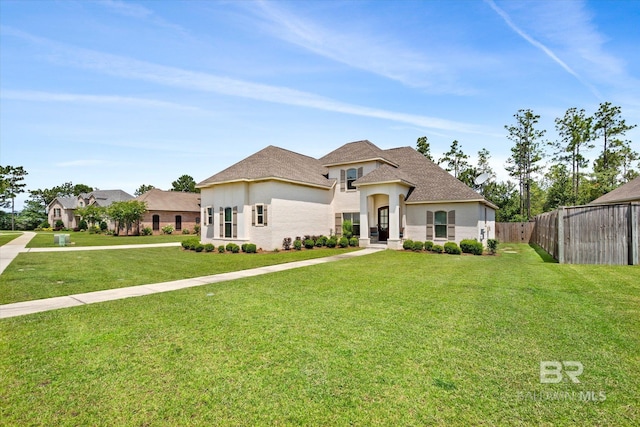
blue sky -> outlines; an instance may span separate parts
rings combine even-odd
[[[591,115],[604,100],[620,106],[627,123],[640,125],[640,1],[356,1],[258,2],[244,1],[0,1],[0,164],[26,167],[28,189],[47,188],[70,181],[104,189],[122,189],[131,193],[143,183],[169,190],[172,181],[185,173],[200,181],[270,144],[318,157],[350,141],[368,139],[380,147],[415,146],[417,138],[426,134],[437,159],[456,138],[473,158],[481,148],[489,149],[498,179],[507,179],[504,167],[511,145],[504,129],[518,109],[529,108],[541,116],[540,128],[547,129],[547,139],[555,140],[554,120],[571,107],[583,108]],[[637,128],[627,135],[639,151],[640,132]]]

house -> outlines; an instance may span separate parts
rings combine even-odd
[[[76,209],[91,205],[106,207],[112,203],[118,201],[124,201],[133,199],[133,196],[121,190],[96,190],[89,193],[83,193],[77,196],[64,196],[55,198],[47,207],[48,222],[54,227],[57,221],[62,221],[64,228],[72,229],[78,227],[81,219],[75,213]]]
[[[281,248],[283,238],[310,235],[341,235],[344,220],[351,220],[361,247],[380,242],[393,250],[401,248],[403,239],[430,240],[438,244],[472,238],[485,242],[489,238],[494,238],[496,206],[412,148],[402,147],[384,150],[366,140],[348,143],[318,159],[273,146],[269,146],[196,185],[201,191],[202,218],[201,241],[217,244],[251,242],[265,249]]]
[[[590,204],[612,204],[621,203],[640,202],[640,176],[639,176],[591,202]]]
[[[171,191],[165,191],[158,189],[153,189],[149,191],[135,198],[135,199],[146,203],[147,207],[147,212],[145,213],[141,223],[142,227],[150,226],[155,234],[159,234],[162,227],[169,225],[173,226],[175,231],[180,232],[184,230],[194,231],[196,225],[200,225],[200,194],[196,193],[192,193]]]

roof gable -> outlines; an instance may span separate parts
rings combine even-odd
[[[251,181],[273,179],[277,179],[326,188],[331,188],[334,181],[327,178],[328,170],[316,159],[271,145],[197,184],[198,189],[217,184],[239,181]]]
[[[591,202],[590,204],[601,204],[625,202],[636,201],[640,201],[640,176],[639,176]]]
[[[340,165],[352,163],[357,163],[366,161],[379,160],[387,163],[393,166],[398,166],[393,161],[387,157],[385,153],[386,152],[367,140],[362,140],[345,144],[337,149],[322,157],[318,160],[325,166]]]
[[[412,178],[407,175],[401,168],[395,168],[387,164],[382,164],[381,166],[375,169],[364,176],[356,180],[354,184],[356,187],[359,186],[371,184],[391,182],[401,182],[410,187],[415,187],[416,184],[413,183]]]
[[[194,193],[170,191],[165,191],[158,189],[152,189],[134,199],[146,203],[148,211],[175,211],[200,212],[200,202],[201,198],[199,193]]]

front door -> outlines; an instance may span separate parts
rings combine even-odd
[[[381,242],[386,242],[388,238],[389,232],[389,207],[385,206],[378,209],[378,240]]]

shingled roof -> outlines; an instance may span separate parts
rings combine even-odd
[[[270,179],[276,179],[327,188],[331,188],[336,180],[327,178],[328,172],[327,168],[317,159],[271,145],[197,184],[198,189],[217,184],[239,181],[254,181]]]
[[[94,197],[98,206],[102,206],[104,207],[108,206],[114,202],[125,201],[131,200],[135,197],[131,195],[122,190],[116,189],[118,190],[97,190],[81,195],[83,198],[88,199],[92,196]]]
[[[485,200],[482,196],[421,154],[411,147],[400,147],[384,151],[386,156],[394,161],[399,165],[398,169],[406,174],[411,181],[415,183],[415,187],[406,200],[407,203],[456,201],[482,201],[495,208],[493,204]]]
[[[319,159],[323,166],[340,165],[368,161],[377,160],[385,162],[394,166],[398,166],[385,155],[385,151],[381,149],[369,141],[366,140],[365,140],[348,143],[340,147]]]
[[[412,178],[401,169],[393,167],[387,164],[382,164],[381,166],[370,172],[361,178],[357,179],[354,183],[355,187],[370,184],[388,182],[401,182],[410,187],[415,187],[416,184],[414,183]]]
[[[640,177],[636,177],[636,178],[628,182],[591,202],[590,204],[602,204],[619,203],[635,201],[640,201]]]
[[[200,212],[200,194],[196,193],[169,191],[165,191],[158,189],[152,189],[134,199],[136,200],[145,202],[149,211],[173,211]]]

